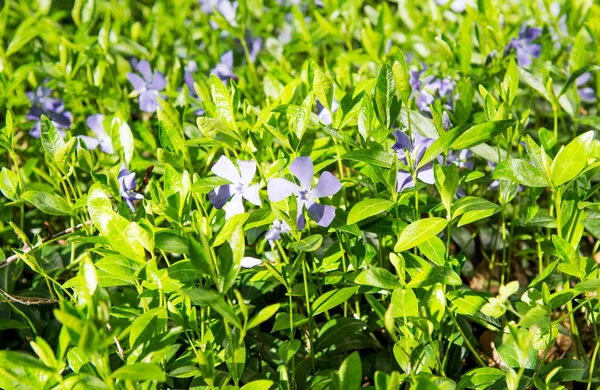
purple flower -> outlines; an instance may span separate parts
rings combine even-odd
[[[244,212],[244,207],[242,201],[243,198],[257,206],[261,206],[261,201],[259,195],[259,189],[260,185],[250,185],[257,169],[255,161],[246,161],[236,160],[240,170],[237,169],[230,159],[223,155],[219,159],[211,169],[214,174],[231,182],[231,184],[226,184],[216,188],[208,194],[208,198],[213,206],[220,210],[231,197],[229,203],[225,208],[226,214],[225,218],[228,219],[236,215]]]
[[[216,76],[225,83],[230,79],[236,77],[233,71],[233,52],[230,50],[225,53],[221,56],[220,61],[213,69],[211,69],[210,73]]]
[[[333,122],[332,119],[332,114],[336,112],[339,106],[338,102],[334,99],[332,102],[331,108],[331,112],[326,108],[319,102],[317,104],[317,109],[321,108],[320,109],[318,116],[321,122],[326,125],[331,126]]]
[[[596,94],[593,88],[589,87],[585,87],[585,84],[590,80],[591,76],[590,72],[585,72],[581,76],[577,78],[576,83],[578,90],[579,95],[581,100],[587,103],[591,103],[596,101]]]
[[[452,150],[448,152],[446,161],[449,163],[455,163],[458,167],[462,168],[466,168],[471,170],[474,168],[474,164],[472,160],[473,156],[473,152],[468,149],[462,149],[464,150],[456,151]]]
[[[135,212],[135,208],[133,204],[133,200],[140,200],[145,197],[141,194],[135,192],[136,186],[136,172],[131,173],[124,164],[122,164],[119,171],[118,176],[118,180],[120,188],[120,193],[123,200],[125,201],[132,212]]]
[[[430,105],[434,103],[436,97],[442,98],[446,98],[447,102],[444,107],[451,112],[453,108],[453,98],[454,82],[449,78],[441,79],[430,75],[422,79],[423,74],[426,69],[423,69],[419,71],[410,71],[410,82],[412,89],[411,99],[416,98],[416,103],[419,110],[426,112],[430,112]]]
[[[193,76],[196,71],[198,71],[198,67],[197,63],[193,60],[191,60],[185,65],[184,70],[184,82],[187,86],[189,90],[191,95],[195,97],[197,96],[194,86],[194,78]]]
[[[519,32],[518,38],[513,38],[505,49],[504,55],[507,55],[513,48],[516,52],[518,65],[523,67],[531,65],[533,58],[539,58],[541,51],[541,45],[533,43],[542,33],[542,29],[535,27],[528,27],[524,23]]]
[[[139,94],[139,106],[142,111],[151,113],[155,112],[159,106],[158,97],[160,96],[160,92],[166,87],[166,81],[164,75],[156,69],[153,74],[148,61],[144,60],[133,66],[141,73],[142,77],[135,73],[127,72],[127,77],[133,86],[135,91]]]
[[[289,169],[298,180],[300,185],[296,184],[284,179],[276,178],[269,180],[267,189],[270,202],[276,202],[282,200],[292,195],[296,195],[297,205],[297,216],[296,223],[298,231],[304,229],[306,222],[304,217],[303,210],[306,207],[310,215],[321,227],[328,227],[335,217],[335,207],[316,203],[315,200],[320,198],[332,196],[338,192],[343,187],[337,178],[329,172],[322,173],[316,186],[312,189],[312,180],[314,172],[314,167],[311,158],[307,156],[297,157],[290,165]]]
[[[256,38],[251,38],[249,39],[250,47],[250,51],[249,56],[252,63],[256,62],[256,59],[260,50],[262,50],[263,45],[262,38],[258,37]]]
[[[415,133],[411,142],[409,138],[404,132],[398,130],[394,133],[397,141],[392,147],[396,152],[400,161],[405,165],[409,166],[408,158],[409,156],[418,179],[428,184],[434,184],[433,165],[433,161],[418,169],[417,168],[427,149],[434,141],[433,139],[424,137]],[[399,170],[397,174],[396,191],[401,192],[406,189],[413,188],[415,184],[411,173],[405,171]]]
[[[466,0],[436,0],[436,3],[440,6],[444,6],[450,1],[451,1],[450,8],[453,12],[457,13],[461,13],[465,11],[466,10],[467,2]]]
[[[238,6],[238,2],[236,1],[232,2],[228,0],[198,0],[204,13],[208,15],[212,14],[214,9],[221,13],[226,20],[233,26],[237,26],[236,19],[236,13]]]
[[[288,224],[284,221],[274,220],[271,227],[267,232],[265,238],[270,242],[271,246],[275,240],[281,239],[281,233],[287,233],[291,231],[291,229]]]
[[[112,140],[105,130],[103,122],[105,117],[101,114],[96,114],[88,117],[86,121],[87,126],[97,137],[93,137],[82,135],[78,136],[78,138],[83,139],[86,145],[89,150],[94,150],[99,146],[102,152],[109,154],[113,154],[114,150]]]
[[[31,91],[27,92],[26,94],[32,104],[31,108],[26,116],[27,120],[36,122],[29,134],[36,138],[40,138],[41,134],[40,120],[42,115],[47,116],[61,135],[64,136],[64,130],[70,127],[72,120],[72,115],[70,111],[65,111],[64,101],[50,96],[52,91],[48,88],[39,85],[35,92]]]

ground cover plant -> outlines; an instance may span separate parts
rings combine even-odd
[[[600,145],[598,109],[600,6],[588,0],[552,1],[446,0],[413,1],[325,0],[85,0],[3,1],[0,15],[0,389],[400,389],[593,389],[599,386]]]

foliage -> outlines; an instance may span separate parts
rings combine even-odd
[[[590,1],[433,0],[429,1],[301,0],[6,1],[0,9],[0,204],[0,387],[7,389],[135,389],[173,388],[262,390],[273,389],[372,389],[595,388],[599,383],[600,151],[598,109],[600,6]]]

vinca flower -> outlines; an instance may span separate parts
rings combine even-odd
[[[424,137],[418,134],[414,133],[412,142],[404,132],[398,130],[395,132],[396,142],[392,147],[396,152],[400,161],[405,165],[409,167],[408,154],[415,170],[418,179],[428,184],[434,184],[433,165],[433,161],[422,167],[417,169],[428,147],[433,143],[433,139]],[[412,188],[416,185],[410,172],[399,170],[397,174],[396,187],[396,192],[401,192],[407,189]]]
[[[332,116],[337,110],[339,106],[338,102],[334,99],[332,102],[331,108],[331,112],[326,108],[319,102],[317,104],[317,109],[321,108],[320,109],[318,116],[321,122],[326,125],[331,126],[333,122]]]
[[[256,163],[253,161],[245,161],[237,160],[239,171],[235,166],[230,159],[223,155],[219,159],[212,168],[211,171],[217,176],[228,180],[232,184],[225,184],[216,188],[208,194],[209,200],[214,207],[218,209],[225,207],[225,218],[228,219],[236,215],[244,212],[244,208],[242,200],[244,199],[257,206],[261,206],[261,201],[259,195],[259,189],[260,185],[250,185],[254,177],[256,170]]]
[[[419,71],[410,71],[410,82],[412,89],[411,99],[416,98],[416,104],[419,110],[429,113],[430,111],[430,105],[434,103],[436,97],[446,100],[445,108],[451,112],[453,109],[453,98],[454,82],[449,78],[440,79],[431,75],[421,79],[426,69],[423,69]]]
[[[72,121],[72,116],[71,112],[65,110],[65,106],[63,101],[59,99],[50,97],[52,91],[48,88],[39,85],[35,92],[31,91],[27,92],[26,94],[32,104],[30,109],[26,116],[27,120],[36,122],[29,134],[36,138],[40,138],[41,134],[41,125],[40,120],[42,115],[45,115],[54,125],[62,137],[66,132],[64,130],[70,128]]]
[[[230,79],[236,77],[233,71],[233,52],[230,50],[225,53],[221,56],[220,61],[213,69],[211,69],[210,73],[216,76],[225,83]]]
[[[166,87],[166,81],[164,76],[160,71],[156,70],[153,73],[148,61],[144,60],[135,65],[136,70],[143,76],[141,78],[137,73],[127,72],[127,77],[134,88],[134,90],[139,96],[139,106],[142,111],[152,113],[156,112],[156,111],[159,106],[158,98],[163,89]]]
[[[272,245],[275,240],[281,239],[281,234],[290,232],[291,230],[290,226],[284,221],[274,220],[271,227],[267,232],[265,237]]]
[[[303,211],[305,207],[308,211],[309,215],[316,221],[319,226],[326,227],[330,225],[335,216],[335,207],[328,205],[323,205],[316,202],[317,199],[332,196],[338,192],[343,187],[337,178],[329,172],[322,173],[316,186],[312,189],[312,180],[314,173],[314,168],[312,160],[309,156],[304,156],[296,158],[290,165],[289,169],[298,180],[300,184],[300,186],[285,179],[279,178],[269,179],[267,190],[270,202],[276,202],[284,199],[292,195],[296,196],[297,204],[297,214],[296,223],[298,231],[304,229],[306,223]]]
[[[83,139],[86,145],[89,150],[94,150],[99,146],[101,151],[108,154],[113,154],[114,150],[111,138],[105,131],[103,122],[105,117],[101,114],[90,115],[86,120],[87,127],[97,136],[93,137],[82,135],[78,136],[78,138]]]
[[[523,67],[531,65],[533,58],[539,58],[541,51],[541,44],[532,43],[542,34],[542,29],[535,27],[529,27],[525,24],[523,24],[519,32],[518,38],[513,38],[505,49],[504,55],[507,55],[513,48],[516,52],[518,65]]]
[[[135,213],[135,208],[133,202],[135,200],[140,200],[145,197],[141,194],[135,192],[136,188],[136,172],[130,172],[124,164],[122,164],[119,171],[118,176],[118,180],[120,188],[120,193],[122,198],[126,203],[131,211]]]
[[[451,150],[450,152],[449,150],[446,160],[449,163],[455,163],[458,167],[472,170],[474,168],[474,164],[472,160],[473,156],[473,152],[468,149],[463,149],[459,151]]]
[[[184,82],[187,86],[190,92],[191,96],[196,97],[197,97],[197,95],[194,86],[194,78],[193,76],[196,71],[198,71],[198,67],[197,63],[193,60],[191,60],[185,65],[184,70]]]
[[[592,103],[596,101],[596,93],[594,89],[590,87],[586,87],[585,84],[589,82],[591,75],[589,72],[585,72],[581,76],[577,78],[576,82],[578,93],[580,97],[581,101],[588,103]]]

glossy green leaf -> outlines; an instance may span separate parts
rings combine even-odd
[[[409,225],[402,231],[398,240],[394,248],[394,252],[401,252],[406,251],[416,246],[434,236],[437,236],[446,226],[448,222],[446,219],[432,217],[434,218],[425,218],[414,222]]]
[[[361,221],[375,215],[384,212],[390,208],[395,204],[391,201],[377,198],[367,199],[357,203],[353,206],[348,215],[347,224],[350,225]]]
[[[21,195],[21,199],[25,200],[43,212],[47,214],[61,216],[69,216],[73,213],[71,205],[63,198],[61,196],[40,191],[27,191]]]
[[[501,120],[499,121],[487,122],[476,125],[470,128],[464,132],[452,143],[451,148],[455,150],[459,150],[469,148],[485,142],[497,136],[506,130],[515,123],[513,120]]]

